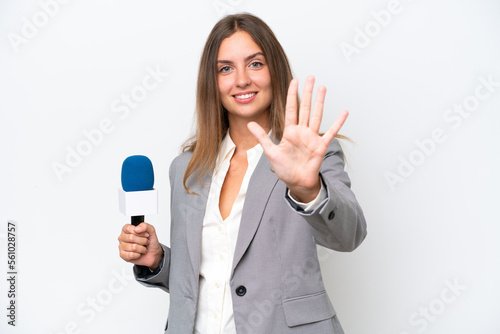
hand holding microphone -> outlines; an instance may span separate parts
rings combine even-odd
[[[147,266],[152,269],[157,268],[161,261],[163,256],[163,250],[157,238],[155,230],[153,226],[144,222],[144,215],[147,214],[157,213],[157,191],[153,189],[154,181],[154,175],[152,163],[148,158],[144,156],[137,155],[128,157],[123,163],[122,167],[121,180],[123,189],[119,189],[119,208],[122,213],[131,217],[131,224],[127,224],[123,226],[121,234],[118,238],[119,242],[120,257],[124,260],[139,265]]]
[[[146,266],[154,270],[159,266],[163,256],[163,250],[158,240],[155,229],[152,225],[146,223],[142,223],[136,226],[129,224],[124,225],[121,233],[118,238],[119,244],[120,257],[126,261],[138,265]]]

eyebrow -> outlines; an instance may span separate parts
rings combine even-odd
[[[253,54],[252,54],[245,58],[245,61],[247,61],[260,55],[263,56],[265,55],[261,52],[257,52]],[[217,60],[217,63],[232,64],[233,62],[234,61],[226,60]]]

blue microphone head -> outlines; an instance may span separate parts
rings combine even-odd
[[[121,178],[122,186],[123,190],[127,192],[132,191],[145,191],[153,189],[154,181],[154,176],[153,167],[150,159],[145,156],[139,155],[135,155],[129,157],[124,160],[122,167]]]

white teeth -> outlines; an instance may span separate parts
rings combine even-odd
[[[241,99],[246,99],[254,96],[255,95],[257,94],[255,93],[251,93],[249,94],[239,95],[235,95],[236,98]]]

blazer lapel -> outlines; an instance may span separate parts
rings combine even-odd
[[[243,209],[233,261],[231,276],[232,277],[235,268],[238,264],[247,249],[257,230],[270,195],[278,180],[277,176],[272,171],[272,167],[264,152],[257,165],[249,182],[245,202]]]
[[[187,194],[188,204],[185,211],[186,217],[186,237],[189,254],[194,273],[198,274],[199,272],[201,257],[201,245],[202,229],[206,206],[210,184],[210,178],[211,173],[201,179],[205,187],[200,186],[196,181],[194,186],[190,189],[199,195]]]

